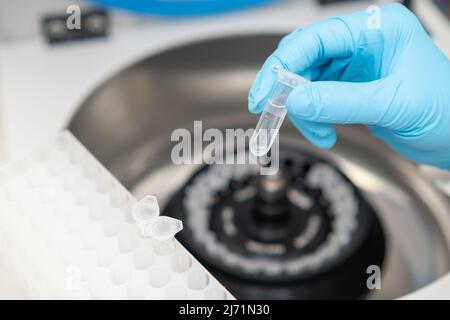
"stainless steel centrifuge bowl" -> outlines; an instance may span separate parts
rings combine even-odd
[[[203,128],[214,127],[222,128],[253,127],[258,119],[247,113],[247,92],[256,72],[266,57],[275,47],[280,37],[276,35],[251,35],[208,40],[174,48],[149,57],[120,72],[98,87],[80,107],[69,126],[71,130],[118,178],[121,182],[138,196],[144,193],[157,195],[162,205],[182,184],[196,166],[174,166],[170,158],[171,145],[170,136],[175,128],[192,128],[194,120],[203,120]],[[358,186],[376,211],[382,223],[387,239],[387,252],[383,270],[382,289],[370,292],[369,298],[396,298],[411,292],[437,279],[450,269],[450,203],[420,175],[416,167],[398,156],[380,142],[370,136],[364,127],[351,126],[338,128],[339,142],[332,151],[324,151],[313,148],[288,123],[281,128],[283,142],[294,144],[333,162]]]

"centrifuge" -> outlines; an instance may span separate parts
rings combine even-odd
[[[254,128],[258,118],[247,113],[247,93],[258,68],[283,35],[295,28],[329,16],[366,8],[371,1],[364,1],[322,5],[315,1],[285,1],[279,4],[211,17],[167,20],[114,16],[110,35],[100,39],[54,45],[47,44],[37,35],[4,42],[0,48],[1,95],[3,156],[9,159],[19,157],[67,127],[126,188],[139,199],[148,194],[156,195],[164,214],[183,221],[184,228],[176,237],[237,299],[281,299],[348,298],[352,299],[449,298],[450,246],[450,201],[444,189],[435,184],[444,174],[431,175],[397,155],[359,126],[338,127],[338,145],[331,151],[318,150],[307,143],[289,123],[285,122],[279,134],[279,171],[273,175],[261,176],[253,165],[175,165],[169,156],[175,143],[169,139],[173,130],[183,127],[194,134],[194,121],[202,120],[204,129]],[[448,50],[448,31],[438,32],[449,25],[430,2],[416,1],[417,12],[443,50]],[[382,276],[380,288],[368,288],[368,266],[379,266]]]

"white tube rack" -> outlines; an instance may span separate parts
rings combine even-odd
[[[233,299],[232,295],[175,239],[173,249],[160,252],[154,249],[155,238],[141,235],[140,229],[133,218],[133,208],[138,202],[70,133],[64,132],[58,136],[55,142],[34,152],[29,158],[9,164],[0,169],[0,262],[5,264],[8,274],[24,291],[28,299]]]

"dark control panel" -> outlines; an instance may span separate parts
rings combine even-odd
[[[45,16],[42,20],[42,25],[43,33],[48,42],[52,44],[57,43],[103,37],[107,36],[109,28],[109,18],[107,13],[104,9],[97,8],[85,9],[74,5],[68,7],[65,13]]]

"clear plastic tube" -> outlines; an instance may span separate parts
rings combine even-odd
[[[268,153],[276,138],[283,121],[287,113],[286,102],[289,95],[295,87],[309,83],[308,80],[298,75],[274,66],[273,71],[277,73],[277,80],[272,89],[271,94],[261,115],[256,128],[250,141],[250,150],[254,155],[259,157],[267,154]]]
[[[133,218],[141,232],[142,236],[152,238],[155,251],[158,254],[163,255],[171,253],[175,248],[176,243],[174,235],[183,229],[182,221],[166,216],[160,216],[160,212],[158,203],[156,197],[152,196],[147,196],[134,205],[133,211]]]

